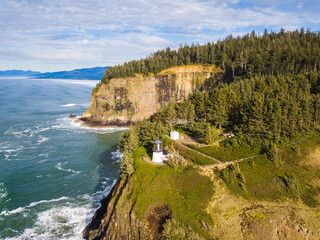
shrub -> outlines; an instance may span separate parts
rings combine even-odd
[[[168,157],[168,164],[176,170],[181,170],[185,167],[189,165],[187,160],[182,156],[172,147],[171,146],[168,148],[168,152],[169,152],[171,156]]]
[[[209,124],[207,124],[205,134],[203,140],[206,144],[213,144],[217,139],[218,141],[219,135],[219,134],[218,130],[214,127],[213,127]]]
[[[123,157],[121,161],[121,165],[120,166],[122,173],[129,175],[129,176],[134,173],[134,159],[131,153],[125,152]]]

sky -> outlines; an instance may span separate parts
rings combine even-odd
[[[168,47],[176,49],[182,44],[215,42],[231,34],[235,36],[240,36],[253,31],[263,34],[264,30],[278,32],[282,27],[286,30],[294,30],[303,27],[312,31],[320,31],[320,0],[176,0],[155,0],[151,1],[141,0],[1,0],[0,9],[0,70],[16,69],[41,71],[42,72],[68,70],[99,66],[111,66],[124,63],[126,61],[143,58],[156,51]]]

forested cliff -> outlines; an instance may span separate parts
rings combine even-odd
[[[304,31],[303,27],[300,31],[291,31],[285,32],[283,28],[279,33],[269,32],[265,31],[263,35],[257,34],[254,31],[241,37],[234,37],[231,35],[223,40],[202,45],[196,44],[181,46],[176,51],[169,48],[157,52],[144,59],[132,61],[107,69],[101,81],[106,84],[111,78],[133,77],[137,74],[142,74],[147,77],[150,73],[156,74],[165,69],[176,66],[199,64],[214,64],[227,71],[232,72],[234,76],[243,76],[250,77],[256,74],[261,75],[294,74],[302,72],[315,71],[320,70],[320,43],[319,32]]]
[[[177,102],[187,98],[191,93],[201,91],[208,91],[224,81],[225,75],[223,70],[215,66],[211,66],[189,65],[191,66],[177,67],[168,69],[154,76],[144,77],[111,79],[108,84],[100,84],[98,89],[94,91],[92,95],[89,109],[83,114],[82,119],[89,124],[114,125],[119,126],[124,125],[128,126],[132,123],[137,123],[150,116],[163,106],[167,105],[170,102]]]
[[[156,53],[145,59],[134,61],[108,69],[102,81],[92,93],[102,99],[104,89],[111,88],[119,81],[123,86],[131,81],[138,81],[127,77],[145,75],[145,87],[152,78],[168,79],[165,85],[172,82],[170,70],[162,71],[168,67],[193,63],[202,64],[218,64],[213,78],[204,78],[201,84],[179,99],[170,98],[148,117],[144,116],[124,132],[120,140],[119,147],[124,154],[121,164],[121,174],[119,180],[107,198],[102,200],[102,205],[84,232],[84,237],[91,239],[143,239],[147,237],[154,239],[320,239],[320,108],[319,33],[306,32],[302,31],[272,33],[263,35],[249,34],[241,38],[229,37],[214,44],[186,46],[174,51],[167,49]],[[165,149],[172,154],[166,165],[159,166],[148,163],[152,155],[153,142],[158,138],[163,141]],[[178,141],[172,141],[167,136],[173,128],[184,137]],[[219,74],[231,77],[219,80]]]
[[[131,122],[138,122],[148,117],[161,107],[172,101],[180,101],[196,91],[204,91],[209,92],[216,83],[237,81],[254,77],[273,76],[280,76],[292,78],[297,74],[308,75],[311,71],[316,72],[320,69],[320,40],[319,33],[302,30],[286,32],[282,29],[279,33],[266,32],[262,36],[253,32],[242,37],[235,38],[230,35],[224,40],[202,45],[181,46],[178,50],[165,49],[157,52],[144,59],[127,62],[107,69],[101,81],[93,91],[90,107],[82,117],[88,122],[100,124],[127,124]],[[319,92],[318,79],[311,76],[313,93]],[[177,66],[181,66],[173,70],[165,70]],[[218,66],[213,69],[204,66]]]

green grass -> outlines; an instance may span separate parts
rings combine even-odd
[[[195,145],[191,144],[186,145],[198,151],[222,161],[229,161],[248,157],[252,156],[259,155],[261,151],[261,147],[259,146],[252,147],[252,146],[245,145],[234,147],[229,144],[222,142],[221,141],[220,145],[211,146],[199,147]]]
[[[178,125],[173,128],[181,134],[185,134],[193,137],[200,137],[199,134],[196,133],[183,128],[183,127]]]
[[[307,205],[311,207],[320,206],[319,202],[315,199],[320,192],[320,187],[313,184],[320,181],[320,167],[305,164],[307,155],[315,151],[315,149],[320,147],[320,137],[316,137],[301,143],[286,147],[282,151],[278,153],[278,158],[277,162],[273,162],[267,159],[265,155],[256,158],[249,161],[242,162],[232,167],[231,166],[221,171],[216,170],[216,174],[221,177],[230,191],[235,194],[243,197],[249,199],[280,201],[288,198],[294,200],[300,199]]]
[[[135,212],[140,220],[143,221],[147,218],[154,207],[166,204],[171,209],[173,217],[184,225],[189,226],[195,231],[203,236],[203,237],[208,238],[206,231],[200,223],[200,220],[205,222],[209,225],[212,225],[212,218],[205,212],[205,208],[210,200],[214,193],[210,179],[207,177],[199,174],[197,170],[190,166],[186,168],[181,172],[178,172],[169,166],[156,166],[145,162],[139,158],[145,152],[141,147],[135,154],[135,173],[129,178],[129,183],[132,188],[132,193],[130,198],[135,204]]]
[[[164,141],[166,141],[166,144],[173,146],[179,153],[181,155],[188,160],[189,160],[195,164],[200,165],[206,165],[216,163],[215,161],[192,150],[187,147],[182,146],[174,141],[168,138]]]

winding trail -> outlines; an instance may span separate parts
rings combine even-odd
[[[216,163],[204,165],[197,165],[193,166],[196,168],[200,168],[204,169],[209,168],[217,168],[222,169],[230,165],[248,160],[261,156],[262,154],[257,155],[239,159],[228,161],[224,162],[213,157],[205,154],[194,149],[186,145],[185,145],[180,141],[175,141],[175,143],[176,143],[183,147],[193,151],[197,154],[199,154],[210,159],[211,159],[216,162]],[[154,165],[160,166],[167,165],[167,163],[157,163],[150,160],[144,156],[141,156],[142,160],[143,160]],[[303,142],[311,138],[308,138],[303,140],[298,141],[278,147],[278,149],[281,149],[285,147]]]
[[[211,156],[207,155],[192,148],[183,144],[184,143],[178,142],[176,140],[176,143],[185,148],[187,148],[195,152],[196,152],[196,153],[211,159],[215,161],[217,163],[223,163],[223,162]],[[210,165],[212,165],[211,163]]]
[[[176,140],[176,143],[186,148],[190,149],[198,154],[200,154],[215,161],[216,163],[204,165],[197,165],[193,167],[198,168],[206,168],[217,167],[220,169],[222,169],[230,165],[248,160],[261,156],[262,154],[257,155],[239,159],[223,162],[211,156],[207,155],[192,148],[183,144],[184,143],[178,142]],[[278,147],[278,149],[281,149],[285,147],[303,142],[311,138],[308,138],[303,140],[298,141]]]

